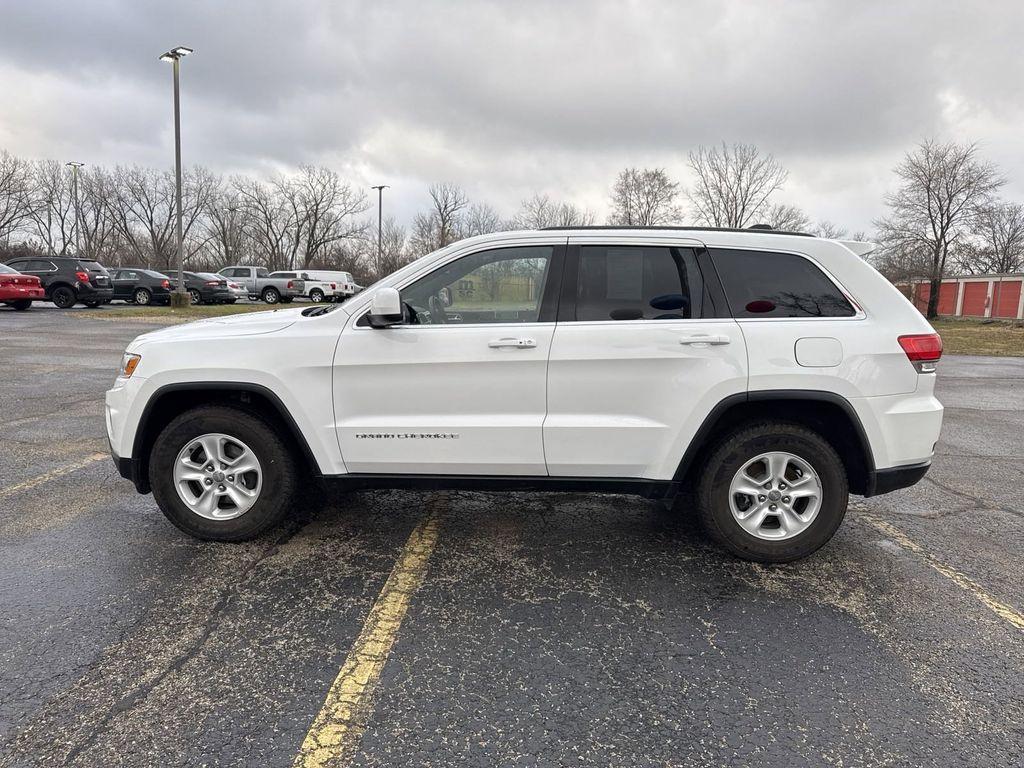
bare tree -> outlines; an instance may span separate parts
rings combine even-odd
[[[802,209],[794,205],[780,203],[770,206],[765,215],[765,220],[761,222],[770,225],[773,229],[796,232],[808,231],[811,227],[810,219]]]
[[[114,220],[111,212],[116,193],[112,176],[104,168],[88,168],[79,171],[79,244],[85,257],[89,259],[119,264],[123,262],[122,256],[123,248],[118,248],[119,242]]]
[[[431,200],[431,208],[427,211],[416,215],[413,222],[413,231],[410,244],[413,252],[418,255],[422,255],[445,246],[459,239],[458,226],[460,215],[469,203],[465,193],[459,186],[449,183],[433,184],[429,189]]]
[[[1024,268],[1024,204],[1000,202],[982,206],[977,212],[972,223],[971,230],[976,239],[972,241],[966,241],[956,255],[957,264],[963,271],[974,274],[1019,272]]]
[[[756,146],[748,144],[736,144],[729,146],[723,143],[720,148],[702,146],[688,156],[690,166],[697,180],[696,186],[687,193],[694,209],[695,219],[704,224],[717,227],[742,228],[758,223],[766,215],[771,195],[782,188],[789,174],[772,155],[761,155]]]
[[[821,220],[810,229],[811,233],[818,237],[826,239],[845,239],[848,234],[846,229],[834,223],[827,220]]]
[[[459,235],[459,239],[501,231],[506,228],[498,212],[489,203],[475,203],[468,206],[458,220],[457,227]]]
[[[890,214],[876,223],[886,251],[896,251],[900,261],[927,262],[931,288],[927,311],[929,319],[937,316],[939,288],[952,249],[965,237],[980,208],[991,203],[992,195],[1006,182],[993,164],[979,158],[977,144],[942,143],[929,138],[907,154],[894,170],[900,182],[899,188],[885,197]]]
[[[670,224],[679,220],[680,212],[675,202],[679,187],[676,182],[671,181],[663,169],[647,169],[627,168],[620,172],[613,187],[611,201],[612,211],[608,222],[612,224],[626,226],[653,226]]]
[[[301,265],[306,267],[319,258],[337,241],[362,235],[366,227],[365,222],[357,221],[355,217],[367,210],[368,205],[365,193],[353,190],[350,185],[343,183],[336,172],[322,167],[303,166],[296,181],[299,207],[298,220],[303,243]]]
[[[245,261],[245,214],[239,196],[235,190],[219,187],[209,199],[203,224],[209,236],[209,245],[208,258],[211,267],[220,268]]]
[[[560,227],[587,226],[595,223],[595,216],[591,211],[581,209],[572,203],[564,202],[559,203],[551,200],[549,196],[537,193],[522,202],[519,210],[508,223],[511,229],[540,229],[548,227]]]
[[[31,169],[29,163],[4,151],[0,151],[0,236],[7,244],[13,232],[31,215],[33,209]]]
[[[152,264],[161,269],[168,269],[176,263],[175,212],[175,182],[171,172],[135,167],[119,167],[114,174],[115,191],[109,208],[119,239],[126,245],[131,258],[143,264]],[[191,168],[184,173],[182,199],[184,244],[186,260],[201,249],[206,242],[207,234],[196,224],[208,208],[208,200],[217,180],[203,168]]]
[[[75,209],[68,169],[56,160],[44,160],[33,163],[31,167],[33,204],[29,215],[34,233],[39,239],[46,253],[56,255],[62,255],[74,248]]]

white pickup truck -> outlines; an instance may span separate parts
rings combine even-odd
[[[262,300],[268,304],[289,303],[295,298],[305,295],[305,287],[303,281],[297,278],[286,278],[272,275],[267,268],[237,265],[221,269],[218,274],[245,287],[250,298]]]
[[[280,277],[297,278],[303,281],[305,291],[304,295],[316,304],[322,302],[345,301],[363,288],[357,285],[351,273],[341,271],[319,270],[302,270],[300,271],[283,271],[271,273],[271,277]]]

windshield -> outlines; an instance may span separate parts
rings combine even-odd
[[[0,274],[20,274],[18,271],[4,264],[0,264]]]

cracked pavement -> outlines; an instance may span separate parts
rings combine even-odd
[[[950,357],[941,362],[938,390],[947,417],[933,470],[916,488],[854,503],[834,542],[809,560],[775,568],[735,561],[703,542],[684,501],[674,510],[623,495],[450,493],[424,581],[412,598],[376,688],[353,765],[992,766],[1019,765],[1024,748],[1024,634],[982,598],[1024,612],[1024,502],[1024,359]],[[0,308],[3,436],[0,446],[0,766],[290,765],[410,533],[426,516],[430,493],[368,492],[326,498],[284,528],[241,546],[197,542],[178,532],[103,459],[60,474],[63,468],[106,450],[101,403],[126,343],[152,325],[90,319],[104,310],[55,311],[45,305],[24,314]],[[23,491],[2,492],[50,472],[58,474]]]

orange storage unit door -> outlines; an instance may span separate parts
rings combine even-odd
[[[984,316],[989,285],[989,282],[965,282],[964,289],[962,312],[963,316]]]
[[[956,307],[958,288],[958,282],[943,282],[940,286],[938,306],[937,310],[939,315],[948,316],[954,315],[956,311]]]
[[[1022,284],[1021,280],[997,282],[993,287],[993,317],[1016,318],[1020,300]]]
[[[927,307],[930,294],[930,287],[929,283],[919,283],[914,286],[913,303],[922,314],[927,313]]]

